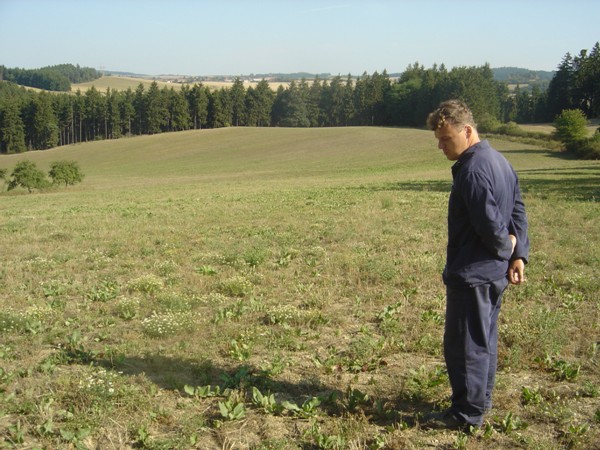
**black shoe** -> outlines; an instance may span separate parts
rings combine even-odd
[[[422,429],[437,429],[460,430],[468,430],[471,425],[460,419],[448,409],[441,412],[433,412],[426,414],[420,424]]]

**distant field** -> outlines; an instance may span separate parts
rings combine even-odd
[[[45,169],[56,159],[76,159],[87,175],[87,181],[81,188],[90,183],[110,188],[112,183],[127,183],[132,179],[146,178],[153,184],[160,183],[165,175],[196,179],[227,177],[240,177],[250,180],[272,177],[289,180],[312,178],[321,182],[332,183],[351,174],[379,179],[388,175],[393,179],[447,179],[449,172],[448,162],[442,158],[429,132],[421,130],[362,127],[306,129],[294,128],[258,128],[244,127],[200,130],[126,138],[65,146],[49,150],[0,156],[0,167],[9,167],[19,160],[32,159]],[[499,147],[505,150],[511,161],[522,168],[539,168],[539,159],[532,160],[527,152],[520,150],[529,147],[518,143],[500,142]],[[559,158],[544,158],[545,166],[549,168],[583,164]],[[540,155],[548,156],[555,153],[540,151]]]
[[[527,131],[540,132],[550,134],[555,131],[555,127],[550,123],[546,124],[518,124],[521,128]],[[588,129],[588,133],[591,137],[594,134],[600,125],[600,123],[597,119],[589,122]]]
[[[554,132],[555,130],[554,126],[551,124],[519,124],[519,128],[520,127],[527,131],[538,132],[550,134]]]
[[[500,324],[499,373],[493,408],[483,429],[470,434],[420,429],[421,414],[448,405],[449,387],[441,353],[446,294],[440,276],[445,257],[447,200],[451,184],[450,164],[439,151],[430,131],[358,127],[311,129],[259,128],[226,128],[99,141],[16,155],[0,155],[0,166],[10,173],[18,160],[32,160],[44,171],[56,160],[77,160],[86,176],[80,185],[29,194],[24,190],[6,191],[6,183],[0,179],[0,436],[6,448],[191,449],[247,449],[258,450],[467,448],[472,450],[596,448],[600,438],[600,259],[600,161],[580,161],[543,147],[493,140],[518,171],[531,226],[532,251],[525,286],[510,288],[504,298]]]
[[[149,79],[115,76],[104,76],[99,79],[84,83],[72,84],[71,92],[76,92],[78,89],[84,92],[93,86],[100,91],[104,91],[108,88],[119,91],[124,91],[130,88],[134,91],[138,87],[140,83],[147,89],[152,84],[154,80]],[[160,88],[167,87],[173,87],[180,90],[181,85],[174,83],[169,83],[157,80],[156,81]]]
[[[118,76],[103,76],[102,78],[89,82],[76,84],[72,84],[72,93],[80,89],[83,93],[92,86],[101,91],[105,91],[109,86],[111,90],[123,91],[131,88],[134,92],[140,83],[147,89],[154,80],[145,78],[137,78]],[[234,82],[203,81],[202,84],[212,89],[228,88],[232,86]],[[156,81],[160,88],[167,87],[172,87],[177,90],[181,88],[182,84],[174,82],[168,82],[157,79]],[[277,90],[280,85],[287,86],[288,83],[273,82],[269,84],[273,90]],[[250,86],[255,87],[258,82],[245,82],[244,85],[246,88]]]
[[[151,184],[164,183],[165,175],[194,180],[229,178],[241,178],[247,181],[273,178],[277,180],[284,179],[288,182],[313,178],[328,183],[355,174],[370,176],[372,171],[379,178],[382,172],[392,173],[404,168],[406,177],[431,178],[445,175],[447,168],[441,158],[431,158],[439,154],[429,134],[420,130],[379,129],[370,127],[306,129],[266,128],[248,128],[215,129],[170,133],[154,136],[145,136],[67,146],[46,151],[9,155],[0,159],[0,167],[5,167],[21,159],[34,159],[41,167],[49,167],[50,162],[58,158],[77,159],[87,175],[87,182],[107,188],[115,181],[117,185],[144,178]],[[408,140],[414,145],[399,158],[399,146],[402,140]]]

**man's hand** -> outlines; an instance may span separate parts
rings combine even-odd
[[[524,270],[525,265],[522,259],[518,258],[510,262],[508,270],[508,278],[510,283],[515,285],[519,285],[525,281]]]

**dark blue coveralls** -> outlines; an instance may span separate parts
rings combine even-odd
[[[452,166],[453,184],[448,205],[448,241],[446,265],[443,275],[447,293],[445,330],[444,335],[444,354],[452,391],[451,411],[460,420],[473,425],[482,425],[484,412],[492,408],[492,391],[494,387],[497,363],[497,322],[503,293],[508,284],[507,273],[510,260],[521,258],[527,263],[529,250],[528,223],[516,173],[503,155],[491,147],[486,139],[468,148]],[[509,233],[516,236],[517,244],[513,254]]]

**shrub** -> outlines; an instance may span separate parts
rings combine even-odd
[[[485,133],[495,133],[501,125],[499,120],[490,114],[486,114],[480,118],[479,117],[478,124],[478,131]]]
[[[573,153],[580,158],[585,159],[600,159],[600,132],[597,131],[591,138],[584,138],[564,143],[565,149]]]
[[[500,134],[504,134],[512,136],[524,136],[525,134],[524,130],[519,127],[516,123],[511,121],[511,122],[506,123],[501,125],[496,129],[496,133]]]
[[[600,133],[595,133],[595,135],[591,138],[573,142],[567,146],[567,149],[574,152],[580,157],[586,159],[600,159]]]
[[[555,129],[554,136],[555,138],[563,143],[568,147],[574,143],[586,140],[587,134],[587,120],[585,115],[580,109],[570,109],[566,110],[563,110],[561,114],[557,116],[554,122]]]

